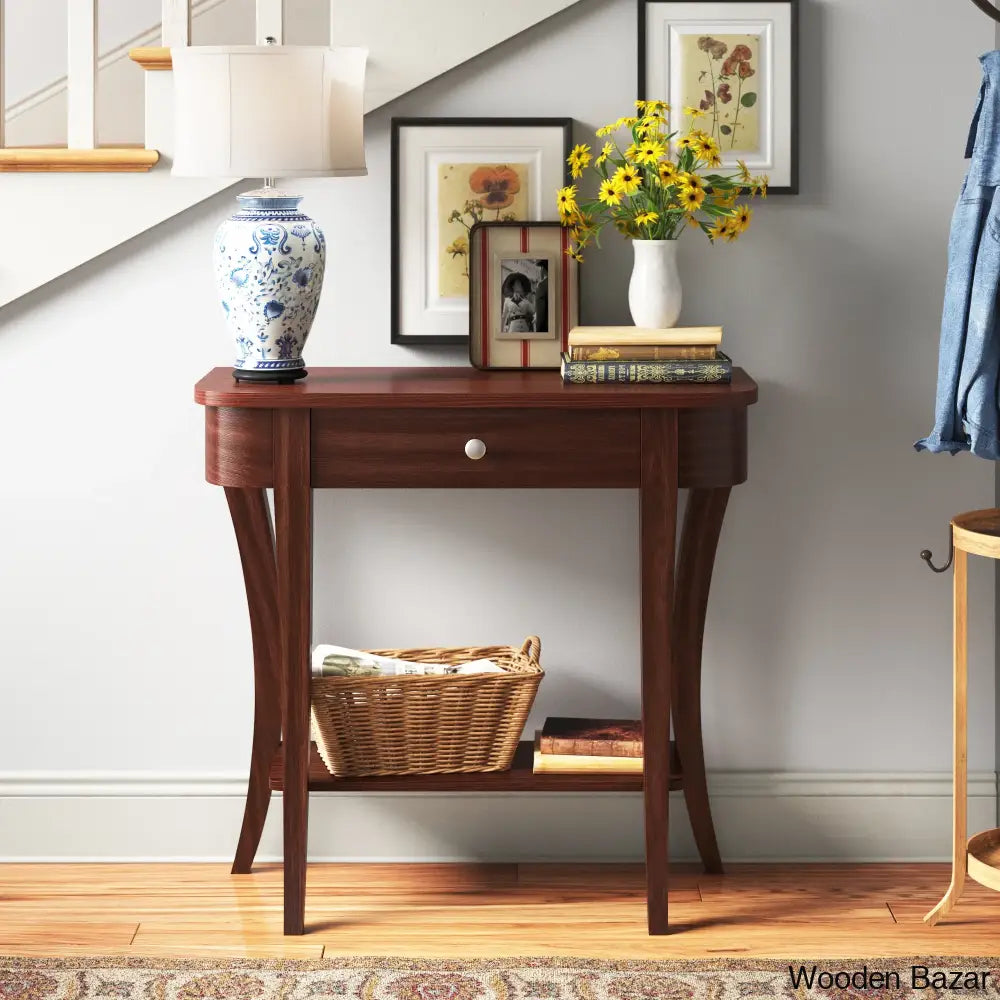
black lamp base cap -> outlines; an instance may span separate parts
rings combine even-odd
[[[270,384],[289,385],[307,376],[308,371],[304,368],[279,371],[265,371],[241,369],[233,369],[234,380],[241,381]]]

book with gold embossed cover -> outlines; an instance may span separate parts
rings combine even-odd
[[[720,351],[716,358],[711,360],[686,359],[670,361],[574,361],[567,352],[561,355],[561,377],[565,384],[618,383],[730,383],[732,378],[732,360]]]

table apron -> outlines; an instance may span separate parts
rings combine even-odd
[[[310,485],[315,488],[485,488],[530,487],[573,488],[637,488],[640,484],[641,430],[640,409],[565,410],[544,408],[422,409],[366,409],[316,408],[311,411]],[[709,488],[741,484],[747,477],[747,407],[678,409],[678,485],[683,488]],[[206,406],[206,479],[219,486],[268,487],[274,486],[274,426],[277,410]],[[476,462],[465,455],[465,443],[477,438],[486,444],[486,456]]]

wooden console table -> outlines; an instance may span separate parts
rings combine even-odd
[[[313,369],[305,381],[287,386],[235,383],[229,368],[216,368],[195,386],[195,400],[206,407],[206,478],[225,488],[243,567],[252,630],[255,685],[255,715],[248,795],[233,873],[250,872],[273,788],[283,792],[285,934],[304,934],[308,792],[349,790],[508,791],[644,791],[649,933],[668,932],[668,792],[683,787],[697,846],[708,872],[722,871],[708,799],[702,742],[700,696],[701,650],[712,567],[731,487],[747,478],[747,407],[757,400],[757,385],[741,369],[734,370],[732,385],[563,386],[555,372],[482,372],[456,367]],[[641,495],[641,689],[645,744],[644,775],[533,775],[531,743],[523,742],[511,771],[502,773],[337,779],[327,772],[310,742],[310,675],[313,488],[482,487],[639,488]],[[678,560],[675,556],[678,487],[690,489]],[[274,489],[273,526],[265,488]],[[671,700],[676,745],[670,738]]]

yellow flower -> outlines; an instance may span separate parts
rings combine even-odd
[[[741,233],[746,231],[749,227],[754,212],[746,205],[740,205],[732,218],[733,223]]]
[[[695,119],[705,117],[706,113],[705,111],[699,108],[690,106],[684,108],[683,111],[684,116]]]
[[[658,142],[648,140],[644,140],[639,146],[637,151],[633,157],[635,162],[641,164],[655,164],[666,152],[664,145]]]
[[[641,137],[652,138],[661,138],[661,129],[667,124],[667,120],[661,116],[646,116],[641,119],[635,127],[636,134]]]
[[[599,189],[599,200],[603,203],[612,206],[620,205],[622,196],[612,179],[607,179],[602,182]]]
[[[727,230],[725,236],[727,242],[734,242],[740,237],[740,231],[731,219],[727,225]]]
[[[739,168],[740,178],[743,182],[750,182],[752,178],[749,170],[745,161],[741,159],[737,159],[737,164]]]
[[[694,214],[689,214],[686,218],[686,222],[689,227],[702,229],[701,224]]]
[[[583,257],[578,248],[568,247],[565,251],[566,254],[579,263],[583,263]]]
[[[624,150],[624,157],[628,160],[635,160],[639,151],[639,146],[633,142]]]
[[[633,117],[622,117],[617,120],[615,124],[616,129],[624,127],[633,128],[637,123],[639,118]]]
[[[647,103],[645,100],[639,99],[634,102],[635,107],[639,112],[643,112],[645,110]]]
[[[691,188],[700,191],[704,193],[705,189],[704,182],[700,176],[696,174],[688,172],[689,173],[678,174],[678,180],[683,187]]]
[[[602,126],[597,129],[595,134],[599,137],[605,137],[615,131],[616,126],[613,124],[607,124],[609,125]]]
[[[599,166],[605,162],[611,155],[615,151],[615,147],[614,143],[610,141],[606,141],[603,146],[601,152],[598,156],[594,165]]]
[[[709,230],[708,235],[713,242],[726,236],[728,230],[729,220],[725,218],[718,218],[714,224]]]
[[[695,148],[699,141],[698,137],[692,134],[690,134],[677,140],[678,148],[682,150]]]
[[[671,109],[670,105],[661,100],[651,100],[645,102],[645,111],[647,116],[662,115],[668,113]]]
[[[713,166],[721,165],[720,149],[717,143],[713,138],[707,136],[700,139],[695,149],[699,156]]]
[[[641,186],[641,174],[636,168],[630,165],[626,165],[619,168],[613,176],[612,181],[617,191],[623,195],[631,195]]]
[[[713,189],[713,198],[716,204],[720,207],[730,207],[734,206],[741,192],[740,187],[727,187],[721,183],[715,185]]]
[[[658,173],[660,180],[666,187],[676,182],[678,174],[675,164],[671,161],[667,160],[663,160],[658,165]]]
[[[769,176],[765,174],[759,177],[753,178],[753,193],[765,199],[767,198],[767,194],[769,183]]]
[[[646,211],[636,214],[634,221],[637,226],[646,226],[651,225],[657,221],[659,217],[658,213],[650,211]]]
[[[681,189],[678,195],[678,200],[682,207],[690,213],[700,208],[705,198],[705,191],[700,189],[686,186]]]
[[[564,218],[574,216],[578,211],[576,200],[577,189],[576,185],[570,185],[559,190],[557,194],[557,203],[559,212]]]
[[[464,237],[457,237],[444,251],[454,257],[467,255],[469,250],[468,240]]]
[[[567,161],[571,168],[571,177],[576,178],[581,177],[583,171],[590,163],[592,158],[589,145],[579,144],[572,149]]]

